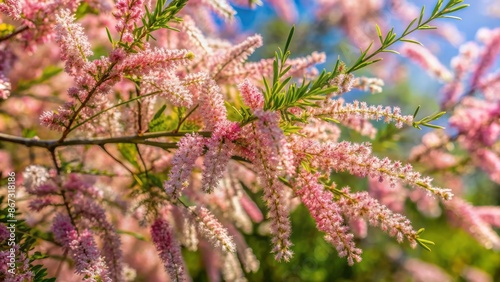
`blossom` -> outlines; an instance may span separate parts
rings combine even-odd
[[[218,15],[222,17],[226,20],[232,20],[236,14],[236,12],[226,0],[198,0],[192,2],[199,2],[209,7]]]
[[[297,188],[296,193],[301,199],[303,204],[306,206],[316,222],[317,228],[321,231],[325,232],[325,240],[332,244],[336,249],[340,257],[347,257],[349,265],[353,265],[354,261],[361,262],[361,250],[355,246],[353,239],[353,235],[347,232],[348,230],[344,223],[339,205],[332,201],[332,195],[324,190],[324,187],[318,183],[319,179],[319,175],[305,172],[301,172],[298,176],[295,186]]]
[[[346,194],[346,197],[342,197],[338,202],[339,207],[346,216],[353,219],[361,217],[366,217],[371,226],[380,226],[380,228],[391,236],[395,237],[399,243],[402,243],[405,237],[409,242],[411,247],[415,248],[417,244],[417,233],[413,228],[410,221],[403,215],[393,212],[373,198],[369,196],[369,194],[365,192],[350,193],[348,189],[341,190]]]
[[[419,282],[443,282],[454,281],[446,272],[446,271],[435,265],[421,261],[417,259],[408,259],[403,263],[403,268],[409,273],[411,278]]]
[[[146,93],[151,93],[156,91],[160,92],[159,96],[163,97],[171,104],[175,106],[181,107],[185,107],[189,108],[192,104],[192,95],[178,76],[171,72],[161,71],[163,72],[156,72],[143,76],[142,81],[144,87],[141,89]]]
[[[209,193],[213,191],[226,168],[233,153],[234,146],[233,142],[238,135],[240,128],[237,123],[232,123],[228,122],[223,125],[220,124],[214,131],[211,138],[207,141],[206,145],[208,149],[205,155],[203,172],[202,175],[202,190]]]
[[[443,66],[435,56],[427,49],[421,46],[414,44],[408,43],[404,44],[400,51],[402,55],[406,56],[418,64],[423,68],[430,74],[441,80],[446,82],[451,80],[453,76],[447,68]]]
[[[481,77],[485,72],[489,68],[494,64],[495,57],[500,53],[500,27],[492,30],[484,29],[479,30],[476,36],[480,39],[484,39],[486,44],[482,50],[481,55],[472,75],[471,82],[472,87],[478,86],[479,81]]]
[[[241,95],[245,104],[251,108],[253,110],[262,109],[262,108],[264,104],[264,97],[261,91],[255,86],[247,79],[245,79],[242,83],[238,85]]]
[[[202,137],[196,134],[187,134],[178,143],[178,148],[172,160],[172,167],[169,174],[169,179],[164,183],[164,187],[168,195],[174,199],[176,199],[181,196],[182,190],[189,185],[189,178],[194,167],[196,159],[201,155],[203,147]]]
[[[187,15],[183,17],[183,20],[180,25],[180,32],[186,36],[182,37],[185,38],[187,42],[182,42],[192,48],[188,49],[193,49],[205,53],[210,53],[213,51],[205,37],[194,21],[190,16]]]
[[[194,54],[186,50],[174,50],[162,48],[147,48],[144,50],[127,56],[117,67],[115,71],[117,73],[126,72],[124,73],[139,74],[147,74],[156,71],[174,70],[177,67],[183,65],[188,65],[189,61],[194,58]]]
[[[15,20],[19,20],[21,18],[23,6],[23,2],[18,0],[6,0],[2,2],[4,3],[0,3],[0,11],[8,15]]]
[[[200,110],[202,115],[204,119],[206,130],[211,130],[218,126],[218,124],[226,120],[227,111],[224,102],[224,98],[221,92],[220,88],[215,81],[211,79],[207,79],[203,85],[202,90],[200,94],[199,101]]]
[[[225,73],[230,73],[233,68],[241,64],[254,52],[256,48],[261,47],[263,43],[261,35],[255,35],[249,37],[242,42],[218,54],[212,58],[213,62],[211,62],[212,67],[211,67],[214,79],[217,80]]]
[[[432,179],[428,177],[422,177],[420,173],[414,171],[410,164],[404,165],[400,162],[393,162],[387,158],[381,159],[371,155],[371,147],[368,143],[356,144],[344,141],[339,143],[334,143],[330,142],[320,143],[310,140],[302,138],[296,138],[292,145],[293,151],[298,159],[304,158],[306,154],[315,157],[310,159],[313,167],[326,171],[347,171],[354,175],[362,177],[376,177],[383,181],[387,180],[393,188],[398,180],[410,184],[416,188],[422,188],[433,194],[448,200],[453,196],[450,189],[435,187],[432,184]]]
[[[85,280],[93,281],[100,279],[103,281],[113,281],[109,278],[109,274],[104,260],[100,255],[95,243],[92,233],[86,228],[80,235],[71,222],[69,217],[58,214],[55,218],[52,227],[52,231],[54,234],[55,240],[62,244],[69,251],[71,256],[75,262],[75,266],[76,272],[83,275]]]
[[[487,223],[495,227],[500,227],[500,209],[499,207],[491,206],[481,206],[479,207],[474,207],[474,212],[479,215],[480,218]]]
[[[57,25],[56,29],[57,33],[56,41],[61,48],[61,59],[66,61],[65,71],[71,75],[76,76],[81,71],[83,66],[88,62],[87,57],[94,55],[92,53],[90,45],[81,25],[74,23],[75,19],[74,15],[68,10],[63,10],[56,15],[56,19]]]
[[[451,218],[452,222],[463,229],[476,239],[481,244],[487,249],[500,250],[500,238],[497,233],[493,230],[489,224],[485,222],[469,203],[461,199],[456,198],[454,200],[445,202],[445,206],[447,210],[448,214]]]
[[[43,184],[45,184],[48,180],[50,176],[49,177],[49,172],[45,167],[37,165],[31,165],[27,167],[26,167],[24,172],[23,173],[24,185],[28,193],[35,193],[36,189]]]
[[[214,216],[209,210],[204,207],[197,206],[199,207],[190,207],[190,212],[195,220],[198,222],[198,228],[199,232],[215,246],[224,252],[229,253],[235,252],[236,247],[231,236],[228,235],[227,230],[223,226]]]
[[[339,120],[345,120],[351,117],[359,116],[360,117],[377,121],[383,119],[387,123],[394,121],[397,127],[401,128],[404,124],[409,125],[413,125],[413,116],[409,115],[403,116],[399,107],[392,107],[373,106],[369,106],[364,102],[355,101],[352,103],[345,103],[343,99],[339,97],[339,99],[328,101],[323,108],[317,108],[312,111],[312,116],[327,116]]]
[[[167,221],[161,218],[157,218],[151,226],[151,236],[154,243],[166,270],[169,276],[172,281],[187,281],[186,272],[186,268],[181,253],[180,245],[174,237],[174,235]]]
[[[136,23],[138,23],[142,17],[144,13],[143,7],[145,2],[142,0],[118,0],[115,6],[116,12],[112,15],[117,19],[117,23],[115,27],[118,32],[122,34],[123,39],[131,38]],[[129,40],[124,40],[127,42],[132,42]]]
[[[382,79],[376,78],[362,77],[358,77],[356,78],[355,78],[353,83],[353,87],[356,88],[360,89],[364,91],[368,91],[372,93],[373,94],[382,92],[382,87],[384,86],[384,82]]]

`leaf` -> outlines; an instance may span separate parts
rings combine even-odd
[[[106,34],[107,32],[108,40],[111,41],[109,42],[113,44],[113,40],[110,32],[108,28],[109,27],[104,28],[106,29]]]
[[[135,168],[140,169],[140,167],[137,161],[137,152],[134,144],[118,143],[117,147],[122,156],[131,164],[135,167]]]
[[[400,41],[411,43],[416,44],[422,46],[424,45],[418,41],[410,39],[401,39]]]
[[[146,241],[146,237],[141,234],[131,231],[123,230],[119,229],[115,231],[119,234],[124,234],[129,235],[137,239],[142,241]]]
[[[384,41],[383,39],[381,30],[378,24],[374,25],[376,26],[377,33],[381,43],[382,45]]]
[[[284,50],[285,54],[287,52],[294,34],[295,26],[293,25],[289,33],[285,46]]]

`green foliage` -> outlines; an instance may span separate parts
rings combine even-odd
[[[367,54],[373,45],[373,41],[365,50],[361,50],[361,54],[353,66],[349,68],[347,72],[350,73],[380,61],[383,59],[373,59],[378,54],[384,52],[399,53],[388,48],[398,41],[400,41],[422,45],[419,41],[405,38],[415,31],[419,30],[436,29],[436,27],[428,24],[432,21],[439,18],[444,18],[461,19],[450,14],[470,6],[467,4],[462,4],[464,0],[450,0],[443,8],[443,0],[439,0],[436,4],[431,15],[424,21],[425,5],[422,9],[419,18],[414,18],[398,38],[397,35],[394,31],[394,28],[388,31],[385,37],[383,37],[380,27],[376,24],[376,28],[381,46],[379,48],[369,55]]]
[[[18,259],[20,254],[24,254],[29,260],[28,268],[34,275],[33,281],[38,282],[54,282],[56,278],[47,278],[47,269],[41,265],[36,265],[37,261],[47,258],[48,256],[44,255],[37,251],[33,253],[33,250],[37,244],[37,240],[43,240],[53,242],[53,238],[49,234],[30,227],[21,216],[17,211],[13,214],[16,220],[15,225],[15,244],[20,247],[16,257]],[[12,223],[7,220],[12,219],[7,200],[4,196],[0,196],[0,224],[7,226]],[[6,240],[0,243],[0,250],[8,250],[14,246],[8,245],[8,241]],[[16,270],[24,263],[22,261],[16,260]],[[5,279],[0,273],[0,280]]]
[[[438,125],[432,124],[429,122],[435,121],[447,113],[443,111],[436,113],[429,116],[427,116],[417,121],[413,121],[413,127],[420,129],[421,129],[421,126],[438,129],[444,129],[444,127]],[[415,119],[420,109],[420,106],[418,106],[415,111],[413,117]]]
[[[166,108],[166,105],[163,105],[155,114],[152,119],[149,123],[148,130],[149,132],[153,132],[166,131],[172,129],[171,123],[171,119],[170,117],[163,114]]]
[[[140,166],[137,160],[138,160],[138,156],[136,148],[134,144],[130,144],[120,143],[116,146],[124,159],[125,159],[136,168],[139,170]]]
[[[13,32],[15,31],[15,26],[7,23],[0,23],[0,37],[7,36]]]
[[[332,72],[323,71],[315,80],[307,82],[303,81],[300,86],[295,82],[291,83],[292,76],[284,77],[292,66],[285,64],[290,54],[289,48],[294,32],[295,28],[293,27],[290,32],[283,51],[279,48],[275,55],[275,59],[273,65],[273,77],[271,86],[264,77],[265,90],[264,95],[265,101],[264,106],[264,110],[279,110],[286,119],[290,120],[290,114],[286,111],[290,108],[295,107],[303,108],[316,106],[315,102],[319,100],[324,100],[326,94],[336,91],[337,87],[329,85],[330,80],[339,74],[338,70],[339,60]],[[288,88],[284,88],[289,84]]]

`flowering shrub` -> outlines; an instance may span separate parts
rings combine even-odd
[[[346,140],[340,135],[348,129],[374,138],[375,129],[371,122],[382,120],[397,127],[442,128],[434,122],[445,114],[444,111],[418,119],[418,111],[398,107],[368,105],[366,102],[346,102],[343,97],[354,88],[380,93],[383,82],[379,78],[355,77],[356,72],[380,61],[380,53],[398,53],[392,49],[397,42],[406,42],[400,53],[416,60],[446,84],[443,110],[453,110],[450,125],[457,129],[459,135],[448,137],[442,132],[425,137],[422,146],[414,149],[412,159],[436,169],[445,169],[458,161],[442,150],[448,142],[459,142],[473,161],[498,182],[500,161],[493,147],[499,133],[496,116],[499,111],[493,94],[498,81],[498,73],[485,77],[487,70],[498,51],[499,31],[483,31],[484,49],[471,44],[464,46],[450,71],[408,36],[434,28],[434,20],[453,18],[453,13],[468,6],[462,0],[438,1],[429,14],[423,10],[407,13],[408,25],[399,35],[385,26],[372,25],[377,42],[366,46],[366,36],[353,29],[367,22],[359,12],[352,22],[347,17],[352,1],[319,1],[318,18],[340,5],[345,15],[339,21],[354,43],[363,41],[360,57],[351,66],[338,59],[334,66],[319,72],[314,66],[325,61],[325,54],[315,52],[306,57],[289,59],[294,27],[275,57],[249,62],[248,57],[264,43],[259,34],[236,41],[222,38],[212,17],[211,11],[229,21],[236,12],[227,1],[167,1],[117,0],[115,4],[107,1],[2,1],[0,9],[6,15],[0,35],[0,103],[5,117],[0,120],[3,163],[0,170],[22,169],[17,181],[24,191],[17,191],[19,214],[12,210],[10,192],[8,198],[3,197],[0,229],[2,277],[6,281],[53,281],[51,275],[67,281],[132,281],[138,276],[151,282],[169,278],[175,282],[189,280],[184,251],[200,251],[209,279],[245,280],[245,273],[257,272],[260,263],[242,234],[252,234],[256,223],[271,237],[270,251],[278,261],[289,261],[294,256],[290,213],[302,204],[308,211],[326,240],[350,266],[362,260],[362,251],[353,237],[366,236],[367,223],[379,228],[400,243],[429,250],[432,242],[421,237],[423,230],[414,228],[396,202],[404,200],[403,184],[411,187],[412,196],[419,205],[436,206],[440,199],[448,211],[461,219],[455,220],[488,248],[500,248],[500,240],[490,225],[499,226],[496,207],[476,208],[451,193],[461,194],[449,180],[443,182],[453,189],[441,188],[432,179],[417,172],[412,165],[373,154],[371,142],[358,143]],[[336,176],[343,172],[370,180],[370,193],[345,186]],[[293,20],[292,5],[286,1],[269,1],[288,20]],[[17,219],[15,248],[9,248],[9,220]],[[466,72],[475,66],[470,91],[461,98]],[[162,261],[165,272],[156,273],[154,255]],[[267,210],[261,212],[256,195],[261,195]],[[15,267],[7,268],[10,254],[15,254]],[[424,263],[413,261],[404,267],[414,269]],[[397,1],[391,1],[396,11],[406,11]],[[387,199],[391,193],[401,193],[403,199]],[[256,1],[234,1],[234,4],[247,5]],[[21,92],[35,100],[20,100]],[[484,99],[472,96],[477,91],[484,93]],[[32,115],[39,114],[38,127]],[[366,5],[366,11],[380,10]]]

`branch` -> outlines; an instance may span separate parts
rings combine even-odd
[[[136,144],[142,144],[164,148],[177,148],[176,142],[170,143],[147,141],[150,139],[164,137],[181,137],[192,132],[155,132],[151,133],[147,133],[140,135],[106,138],[74,139],[70,139],[62,141],[58,140],[42,140],[35,138],[25,138],[2,133],[0,133],[0,141],[3,141],[23,145],[27,147],[36,147],[45,148],[49,150],[53,150],[58,147],[88,145],[99,145],[123,143]],[[205,137],[210,137],[212,132],[203,131],[197,133]]]
[[[17,28],[11,33],[7,35],[0,37],[0,42],[8,40],[13,37],[20,33],[24,32],[24,31],[29,29],[29,27],[25,25],[24,25]]]

